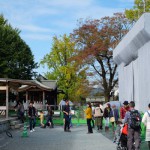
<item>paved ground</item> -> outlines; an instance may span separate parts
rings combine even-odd
[[[71,128],[72,132],[70,133],[63,132],[63,128],[60,126],[56,126],[53,130],[49,128],[43,129],[39,127],[36,127],[36,131],[32,133],[28,132],[29,137],[25,138],[21,138],[22,132],[23,131],[14,131],[12,132],[13,136],[13,138],[9,138],[5,133],[1,133],[0,136],[0,150],[50,150],[48,149],[55,150],[92,150],[90,149],[99,150],[107,150],[111,149],[112,150],[116,150],[116,145],[112,143],[113,135],[112,130],[107,133],[103,131],[102,132],[98,132],[94,129],[94,134],[86,134],[87,132],[87,126],[78,126]],[[148,144],[143,141],[142,140],[141,149],[142,150],[146,150],[148,149],[147,145]]]
[[[51,149],[52,150],[92,150],[90,149],[99,150],[110,150],[108,149],[114,150],[116,149],[116,145],[112,143],[112,141],[107,138],[100,133],[99,133],[95,130],[94,129],[94,134],[86,134],[87,132],[87,128],[88,127],[84,126],[73,127],[71,133],[65,132],[63,132],[63,127],[59,126],[53,129],[45,128],[47,129],[42,129],[38,127],[36,127],[36,131],[32,133],[29,133],[29,137],[25,138],[21,138],[21,131],[16,131],[11,134],[13,134],[13,138],[9,138],[4,134],[6,133],[0,134],[0,150],[47,150]]]

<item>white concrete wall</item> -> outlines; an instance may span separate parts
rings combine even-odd
[[[135,25],[123,39],[118,45],[114,51],[113,55],[114,59],[114,61],[118,64],[119,82],[119,100],[122,102],[126,100],[130,101],[134,100],[136,104],[136,108],[144,112],[147,110],[147,107],[150,102],[150,13],[145,13],[138,21]]]

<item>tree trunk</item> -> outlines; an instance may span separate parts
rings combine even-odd
[[[110,100],[110,93],[108,92],[104,92],[105,102],[109,102]]]
[[[105,97],[105,102],[109,102],[109,98],[106,94]]]

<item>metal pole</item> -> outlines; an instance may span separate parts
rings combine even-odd
[[[145,0],[143,0],[143,2],[144,12],[144,14],[146,10],[145,6],[146,8]]]
[[[9,84],[10,83],[6,82],[6,119],[8,119],[9,106],[8,108],[9,105],[8,103],[9,95]]]

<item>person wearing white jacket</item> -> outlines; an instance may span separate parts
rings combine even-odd
[[[95,109],[94,112],[95,122],[95,126],[97,126],[97,130],[103,129],[102,128],[102,116],[103,116],[101,108],[100,109],[99,104],[97,104]]]
[[[148,143],[149,150],[150,150],[150,103],[148,106],[148,111],[145,112],[143,117],[142,120],[142,121],[146,127],[146,136],[145,141],[149,142]]]

